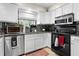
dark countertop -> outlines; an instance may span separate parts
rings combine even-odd
[[[79,34],[73,34],[70,36],[78,36],[79,38]]]
[[[0,34],[0,37],[3,37],[3,36],[13,36],[13,35],[17,35],[18,36],[18,35],[33,35],[33,34],[53,33],[53,34],[64,34],[64,35],[68,35],[67,33],[55,33],[55,32],[29,32],[29,33],[17,33],[17,34]],[[78,34],[68,34],[72,36],[79,36]]]
[[[48,33],[52,33],[50,32],[32,32],[28,33],[18,33],[14,34],[16,33],[10,34],[1,34],[0,37],[12,36],[14,36],[25,35],[37,34]]]
[[[25,35],[37,34],[48,33],[52,33],[50,32],[31,32],[29,33],[25,33]]]
[[[65,33],[60,33],[52,32],[52,34],[56,34],[63,35],[69,35],[71,34]]]

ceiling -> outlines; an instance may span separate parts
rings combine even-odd
[[[56,3],[31,3],[32,5],[36,5],[47,9],[51,7],[52,6],[56,5]]]

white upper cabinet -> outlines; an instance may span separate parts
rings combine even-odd
[[[40,12],[39,15],[40,24],[44,24],[45,22],[45,16],[44,12]]]
[[[13,4],[0,4],[0,21],[11,22],[13,22],[17,23],[18,19],[17,21],[18,17],[18,13],[17,8],[18,10],[17,5]]]
[[[39,20],[39,24],[42,24],[44,20],[44,13],[43,12],[39,12],[38,17],[37,21],[38,20]]]
[[[48,12],[40,12],[39,15],[40,24],[49,24],[50,22],[50,13]]]
[[[49,24],[50,22],[50,12],[46,12],[45,15],[44,24]]]
[[[72,13],[72,4],[65,4],[67,5],[63,5],[62,9],[64,9],[62,11],[63,15],[67,14]]]
[[[62,7],[58,7],[60,8],[57,8],[55,12],[56,12],[56,15],[55,16],[57,17],[62,15]]]
[[[56,18],[55,14],[55,10],[53,10],[52,12],[51,10],[51,14],[50,18],[51,16],[50,20],[50,24],[54,24],[55,22],[55,16]]]
[[[79,3],[74,3],[73,5],[73,9],[74,17],[74,21],[79,21]]]
[[[6,21],[17,23],[18,21],[18,10],[17,5],[12,4],[8,4],[6,7],[5,12],[6,10],[6,16],[5,14],[6,18]]]

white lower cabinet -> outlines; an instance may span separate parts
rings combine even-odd
[[[50,48],[51,48],[51,33],[47,33],[45,34],[44,35],[44,46],[46,46]]]
[[[75,45],[75,44],[71,46],[71,56],[79,56],[79,45]]]
[[[74,56],[74,45],[71,45],[71,56]]]
[[[43,43],[44,45],[43,40],[43,38],[41,36],[37,38],[35,38],[34,42],[36,43],[34,45],[36,50],[44,47]]]
[[[35,51],[36,50],[47,46],[51,48],[51,34],[49,33],[42,33],[38,34],[35,34],[25,35],[25,53],[32,52],[30,51]]]
[[[74,45],[74,56],[79,56],[79,45]]]
[[[77,36],[71,36],[71,56],[79,56],[79,37]]]
[[[4,56],[4,37],[0,37],[0,56]]]
[[[34,38],[32,38],[32,35],[25,35],[25,53],[26,53],[30,52],[34,50]]]
[[[28,39],[29,40],[25,40],[25,53],[26,53],[30,52],[34,50],[34,40]]]

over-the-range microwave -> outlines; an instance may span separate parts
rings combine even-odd
[[[73,24],[74,18],[74,14],[72,13],[68,13],[70,14],[63,15],[55,18],[55,25],[62,25],[69,24]]]

